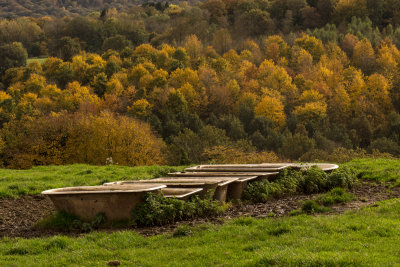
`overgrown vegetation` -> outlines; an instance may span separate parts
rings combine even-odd
[[[357,181],[356,173],[351,167],[341,167],[328,174],[315,166],[301,171],[297,171],[290,169],[283,170],[276,179],[272,181],[264,180],[255,182],[248,185],[242,195],[242,199],[246,201],[257,202],[265,202],[270,199],[279,197],[290,194],[299,193],[303,193],[307,194],[324,192],[333,188],[338,187],[351,189]]]
[[[292,216],[295,215],[306,214],[323,213],[331,210],[331,206],[335,204],[344,203],[354,200],[355,196],[351,193],[346,192],[346,190],[342,188],[333,188],[333,189],[327,193],[320,196],[315,200],[308,200],[303,203],[300,209],[291,211],[290,213]]]
[[[161,225],[171,223],[178,221],[203,217],[212,217],[223,214],[227,207],[226,204],[221,205],[220,201],[212,200],[212,191],[209,196],[201,200],[198,196],[194,196],[190,201],[185,201],[173,198],[166,198],[161,194],[148,193],[145,199],[145,202],[137,205],[131,212],[131,223],[135,226],[144,226]]]
[[[79,218],[74,215],[67,213],[63,211],[59,211],[54,214],[40,221],[36,225],[36,227],[46,229],[51,229],[60,231],[65,232],[75,231],[82,232],[89,232],[97,229],[107,221],[107,219],[104,213],[100,213],[96,215],[93,219],[88,222],[81,221]]]

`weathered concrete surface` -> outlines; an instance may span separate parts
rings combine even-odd
[[[280,173],[278,172],[209,172],[203,171],[205,172],[199,171],[201,172],[192,172],[188,171],[190,172],[181,172],[169,173],[168,175],[175,177],[188,177],[209,178],[220,177],[239,178],[239,180],[250,180],[248,181],[254,180],[269,179],[273,179]]]
[[[324,163],[263,163],[259,164],[220,164],[204,165],[200,165],[184,169],[187,172],[276,172],[289,167],[299,169],[304,169],[309,168],[313,166],[316,166],[327,172],[338,168],[338,165],[334,164]]]
[[[184,170],[187,172],[278,172],[288,167],[289,167],[289,165],[283,164],[279,165],[279,164],[272,165],[254,164],[233,164],[227,165],[229,164],[225,165],[201,165],[193,167],[187,168]]]
[[[291,168],[300,169],[304,169],[302,170],[309,168],[313,166],[316,166],[323,170],[323,171],[328,172],[332,171],[338,168],[339,166],[335,164],[323,163],[288,163],[288,164]]]
[[[157,183],[166,185],[168,187],[187,188],[191,188],[195,187],[204,189],[199,194],[200,197],[204,198],[209,190],[215,190],[214,199],[218,200],[222,202],[226,201],[226,198],[228,185],[238,180],[238,178],[222,177],[217,178],[219,179],[209,178],[205,178],[199,179],[192,177],[163,177],[149,180],[117,181],[119,182],[107,183],[103,185],[126,185],[138,183]]]
[[[172,188],[169,187],[161,189],[161,191],[165,197],[170,198],[174,197],[175,198],[182,200],[187,200],[191,197],[195,195],[200,193],[203,189],[201,188]]]
[[[178,177],[183,177],[200,180],[201,181],[205,179],[213,179],[217,180],[223,178],[236,178],[238,179],[228,185],[227,192],[227,197],[228,199],[232,199],[239,200],[243,192],[246,187],[248,182],[260,179],[264,179],[272,173],[268,173],[260,176],[238,176],[234,175],[220,176],[222,177],[217,176],[220,172],[212,173],[205,173],[207,172],[201,173],[202,172],[197,173],[191,172],[184,173],[180,172],[182,173],[176,173]],[[196,176],[192,174],[199,174],[199,176]],[[215,175],[213,176],[208,176],[208,174]],[[181,174],[182,176],[178,175]],[[184,175],[186,174],[187,176]]]
[[[99,212],[104,212],[108,220],[114,221],[129,218],[131,209],[139,203],[144,201],[143,197],[148,192],[156,192],[167,186],[158,184],[137,184],[139,185],[125,186],[86,186],[61,188],[44,191],[42,193],[50,198],[58,210],[62,210],[75,215],[84,220],[89,220],[96,216]]]

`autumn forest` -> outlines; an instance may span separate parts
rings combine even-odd
[[[80,2],[86,12],[74,13],[77,2],[42,1],[47,8],[23,16],[10,16],[23,10],[7,5],[7,17],[4,5],[0,10],[3,17],[0,21],[0,166],[13,168],[27,168],[36,165],[84,163],[100,165],[110,163],[130,166],[160,164],[180,165],[205,162],[259,162],[283,160],[323,160],[340,161],[349,157],[383,155],[398,157],[400,151],[400,1],[345,0],[207,0],[202,2],[135,2],[128,5],[120,1],[109,2]],[[61,10],[64,2],[62,17],[55,10]]]

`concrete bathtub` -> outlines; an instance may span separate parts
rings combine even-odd
[[[165,197],[170,198],[176,198],[182,200],[189,200],[192,196],[197,195],[204,189],[200,188],[174,188],[169,187],[161,189],[161,191]]]
[[[125,185],[147,183],[156,183],[164,185],[168,187],[175,188],[201,188],[204,190],[199,193],[200,197],[204,198],[208,191],[209,190],[215,190],[214,195],[214,199],[224,202],[226,200],[227,192],[228,185],[239,179],[237,178],[222,177],[218,179],[211,179],[203,177],[203,179],[198,179],[191,177],[163,177],[149,180],[118,181],[118,182],[107,183],[103,185]]]
[[[184,172],[278,172],[290,166],[286,164],[229,164],[216,164],[214,165],[199,165],[194,167],[186,168]]]
[[[90,186],[72,187],[60,188],[43,191],[42,194],[48,196],[52,201],[57,209],[73,214],[84,220],[89,220],[96,216],[99,212],[104,212],[108,220],[112,221],[126,219],[130,218],[130,211],[138,204],[144,201],[144,195],[149,192],[159,192],[161,189],[166,187],[165,185],[155,184],[136,184],[138,185],[124,186]]]

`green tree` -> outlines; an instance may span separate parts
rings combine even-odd
[[[0,72],[1,76],[7,69],[22,66],[26,64],[27,57],[28,55],[26,50],[21,43],[17,43],[15,42],[13,43],[0,46]]]
[[[64,60],[65,61],[71,61],[73,57],[74,56],[80,53],[81,49],[81,47],[79,41],[70,37],[62,37],[61,39],[57,39],[55,43],[54,48],[52,52],[52,55],[60,58]]]

